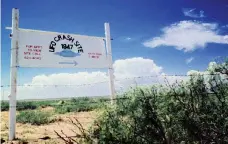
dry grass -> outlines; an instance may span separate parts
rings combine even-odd
[[[91,112],[83,112],[71,113],[63,114],[55,116],[55,119],[58,119],[57,122],[52,123],[47,125],[36,126],[28,124],[23,124],[17,123],[16,126],[16,136],[18,139],[17,141],[13,141],[13,143],[17,144],[22,143],[23,140],[29,142],[27,143],[35,144],[39,143],[40,144],[54,144],[60,143],[64,142],[60,140],[54,132],[54,130],[60,133],[62,129],[66,135],[70,136],[74,136],[74,132],[70,131],[72,129],[77,132],[80,132],[70,123],[68,118],[77,118],[84,128],[88,128],[90,126],[97,115],[97,112],[93,111],[89,111]],[[8,139],[8,112],[1,112],[1,136],[4,140]],[[50,107],[42,109],[44,111],[53,111],[54,109]],[[51,138],[52,139],[45,140],[39,139],[47,136]]]

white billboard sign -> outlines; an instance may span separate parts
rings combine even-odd
[[[105,43],[105,38],[99,37],[84,36],[80,35],[67,34],[51,32],[27,31],[22,29],[18,29],[18,47],[19,45],[18,54],[18,67],[33,67],[66,68],[108,68],[109,63],[108,58],[106,54]]]
[[[47,32],[35,30],[21,29],[19,27],[19,10],[13,7],[12,14],[12,27],[8,29],[12,29],[11,38],[11,58],[10,83],[11,91],[9,97],[9,138],[10,141],[16,139],[16,107],[17,85],[17,66],[22,67],[31,67],[62,68],[108,68],[111,101],[112,105],[115,97],[114,84],[114,79],[112,61],[111,43],[110,28],[108,23],[105,23],[105,38],[99,37],[84,36],[80,35],[68,34],[52,32]],[[105,46],[107,49],[106,51]]]

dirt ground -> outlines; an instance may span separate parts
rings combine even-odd
[[[6,142],[4,143],[11,144],[23,144],[23,141],[33,144],[58,144],[65,143],[60,139],[58,137],[54,131],[56,131],[61,134],[61,129],[68,136],[75,136],[75,133],[71,131],[74,130],[75,132],[79,132],[79,130],[74,126],[70,122],[68,118],[77,118],[84,128],[88,128],[96,118],[98,112],[92,111],[89,112],[84,112],[70,113],[58,115],[56,115],[56,119],[59,119],[59,121],[46,125],[36,126],[28,124],[23,124],[17,123],[16,126],[16,136],[18,140],[11,142]],[[8,138],[8,112],[1,112],[1,137],[5,140],[9,139]],[[50,108],[46,108],[42,110],[48,111],[52,111],[54,109]],[[46,140],[40,139],[41,138],[47,137],[47,136],[51,138]]]

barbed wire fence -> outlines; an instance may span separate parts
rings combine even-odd
[[[75,84],[18,84],[17,86],[19,90],[18,93],[19,96],[22,88],[25,92],[29,90],[33,92],[26,94],[28,95],[32,93],[35,97],[31,97],[27,99],[23,99],[24,101],[28,100],[34,101],[57,100],[57,101],[62,99],[63,98],[65,99],[78,98],[77,93],[75,93],[79,90],[84,91],[84,96],[82,92],[80,97],[89,97],[93,96],[94,98],[97,96],[102,96],[98,94],[104,89],[108,90],[108,88],[109,80],[104,80],[91,83]],[[177,80],[182,81],[192,76],[197,76],[195,75],[153,75],[149,76],[140,76],[124,78],[120,78],[115,80],[115,85],[117,88],[116,90],[117,94],[121,94],[126,91],[130,88],[134,88],[140,86],[150,86],[156,84],[163,84],[166,82],[164,81],[169,81],[176,82]],[[10,85],[1,85],[1,99],[3,100],[7,100],[8,98],[9,91]],[[45,135],[46,134],[37,132],[35,133],[41,135],[41,137],[39,138],[26,138],[26,140],[31,141],[36,141],[40,139],[43,140],[45,139]],[[95,117],[91,116],[87,116],[81,115],[83,116],[75,116],[75,118],[80,119],[95,119]],[[76,105],[73,103],[69,103],[62,105],[61,105],[54,103],[55,104],[50,104],[50,106],[63,106]],[[222,75],[220,74],[196,74],[199,75],[205,76],[209,76]],[[59,139],[61,138],[56,135],[48,138],[49,139]],[[91,124],[91,122],[86,121],[82,121],[83,124]],[[70,136],[70,135],[66,137],[63,136],[63,138],[72,137],[70,138],[75,138],[78,136]],[[95,103],[100,103],[97,101],[90,101],[90,104]],[[73,91],[70,93],[65,93],[66,87],[68,91]],[[103,94],[104,96],[108,96],[108,91],[106,91],[106,95],[104,92]],[[116,100],[123,99],[123,100],[127,98],[117,98],[113,100]],[[16,108],[22,107],[22,105],[17,105]],[[66,96],[70,94],[73,96],[69,97]],[[107,97],[106,101],[111,101]],[[50,87],[51,89],[54,93],[50,92]],[[41,92],[39,92],[43,90],[45,91]],[[21,93],[23,94],[21,95],[25,94],[27,93]],[[89,93],[91,94],[93,95],[89,95]],[[55,94],[59,94],[58,96]],[[100,87],[98,86],[101,85]],[[40,96],[42,95],[43,97]]]
[[[28,91],[33,93],[33,95],[27,97],[27,101],[28,100],[36,100],[55,99],[68,98],[81,97],[108,96],[109,94],[109,89],[108,84],[109,86],[109,81],[110,80],[106,79],[105,80],[101,80],[96,82],[76,84],[21,84],[17,84],[18,94],[19,95],[22,90],[24,95],[29,95]],[[141,86],[148,86],[156,84],[163,84],[166,82],[170,82],[183,81],[192,76],[200,75],[203,76],[213,76],[217,75],[221,76],[223,74],[209,74],[203,73],[205,74],[184,75],[182,74],[176,75],[159,75],[139,76],[131,77],[119,78],[114,80],[115,86],[115,90],[117,94],[120,94],[125,91],[129,89],[129,88]],[[1,100],[8,100],[8,97],[10,92],[9,90],[11,85],[1,85]],[[21,100],[21,98],[22,97],[18,96],[18,100]],[[22,98],[26,101],[26,97],[23,96]],[[54,91],[55,93],[53,94],[49,91]],[[69,92],[71,91],[73,92],[69,94],[66,92]],[[103,93],[101,92],[104,91]],[[43,95],[42,97],[40,96]]]

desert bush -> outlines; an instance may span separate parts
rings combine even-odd
[[[55,112],[61,114],[67,113],[70,112],[77,112],[86,111],[90,111],[95,109],[99,107],[98,106],[97,104],[93,104],[87,103],[89,104],[72,104],[56,106],[55,108]]]
[[[56,103],[57,103],[57,100],[49,100],[45,101],[34,101],[35,105],[38,107],[44,108],[47,107],[51,106]]]
[[[43,101],[18,101],[17,104],[17,109],[18,111],[29,110],[33,110],[39,108],[44,108],[49,106],[52,107],[56,108],[56,112],[59,113],[75,112],[86,111],[90,111],[96,109],[100,107],[102,103],[105,103],[106,101],[99,98],[86,98],[82,97],[84,98],[74,98],[70,100],[65,100],[57,101],[59,100]],[[1,101],[1,111],[8,111],[9,109],[9,102],[7,101]]]
[[[111,106],[107,105],[103,110],[104,112],[99,119],[95,121],[89,132],[82,130],[80,136],[84,138],[84,142],[91,143],[98,140],[98,143],[129,143],[136,144],[141,143],[145,144],[158,143],[168,144],[185,143],[228,143],[228,94],[227,69],[228,62],[227,62],[221,66],[214,66],[204,73],[196,73],[195,75],[191,75],[188,80],[171,84],[167,81],[166,85],[157,86],[153,86],[149,88],[136,88],[124,94],[121,98],[116,101],[116,105]],[[79,122],[74,124],[79,127]]]
[[[18,102],[17,103],[17,109],[18,111],[25,110],[33,110],[37,108],[37,104],[36,106],[35,102],[30,102],[20,101]],[[9,109],[9,101],[3,101],[5,102],[1,102],[1,111],[8,111]]]
[[[72,98],[71,101],[72,103],[85,102],[89,102],[93,100],[92,98],[84,97],[78,97],[76,98]]]
[[[39,111],[35,110],[31,111],[22,111],[17,115],[17,119],[16,117],[17,122],[25,124],[26,123],[28,123],[34,125],[38,125],[47,124],[51,122],[53,122],[52,115],[52,113],[48,112]]]
[[[18,102],[17,105],[17,109],[18,111],[25,110],[33,110],[37,108],[37,105],[33,102],[26,102],[22,101],[24,102]]]
[[[9,102],[7,101],[1,101],[1,111],[8,111],[9,107]]]
[[[100,101],[100,99],[96,98],[81,97],[79,98],[74,98],[69,101],[54,106],[55,108],[55,112],[58,113],[62,114],[70,112],[77,112],[86,111],[90,111],[100,108],[104,102]]]

